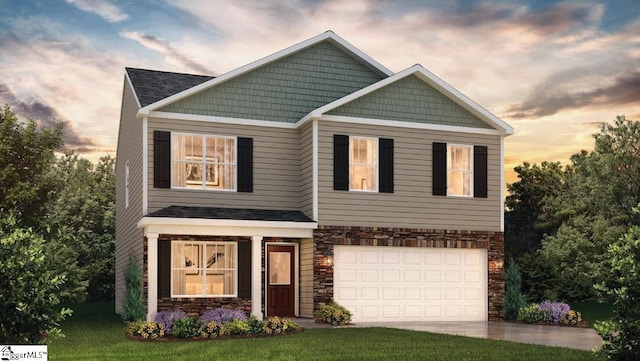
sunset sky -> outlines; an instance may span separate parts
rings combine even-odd
[[[462,0],[443,1],[305,0],[157,0],[0,0],[0,104],[9,103],[20,118],[32,118],[46,124],[62,121],[66,126],[64,138],[67,147],[92,160],[104,155],[115,153],[125,66],[196,74],[219,75],[326,31],[331,30],[382,64],[396,72],[418,63],[514,127],[516,134],[505,139],[505,166],[508,182],[514,181],[512,168],[522,162],[567,161],[570,155],[593,146],[591,135],[598,131],[600,122],[614,120],[617,115],[626,115],[628,119],[640,120],[640,0],[582,1],[484,1]]]

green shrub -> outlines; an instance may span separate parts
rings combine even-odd
[[[612,277],[596,287],[605,295],[613,297],[614,315],[612,319],[607,321],[599,321],[595,323],[595,329],[605,342],[599,352],[610,360],[640,360],[640,301],[640,251],[640,227],[632,226],[625,235],[616,242],[609,245],[608,250],[609,264]],[[635,213],[639,213],[638,208],[634,208]]]
[[[540,308],[538,304],[531,303],[527,305],[519,310],[518,315],[516,319],[528,323],[536,323],[541,321],[545,321],[547,319],[547,315],[545,311]]]
[[[125,279],[126,291],[124,303],[124,310],[122,316],[123,320],[127,322],[132,322],[142,320],[145,318],[145,308],[141,297],[142,291],[142,279],[136,259],[131,257],[129,265],[125,275]]]
[[[289,319],[285,319],[284,321],[286,330],[286,332],[295,332],[299,330],[300,329],[300,325],[294,321]]]
[[[320,303],[318,308],[315,313],[316,318],[321,321],[335,326],[340,325],[344,325],[350,323],[352,314],[344,307],[333,301],[329,304]]]
[[[126,334],[129,336],[139,336],[145,339],[149,339],[151,340],[163,337],[165,333],[164,325],[160,323],[148,321],[140,320],[136,321],[127,323],[126,330]]]
[[[223,324],[224,331],[224,334],[231,335],[244,335],[248,333],[249,333],[250,328],[246,321],[236,320]]]
[[[525,301],[521,291],[521,275],[515,262],[511,261],[504,274],[505,280],[505,295],[503,300],[504,304],[504,317],[508,320],[514,320],[518,317],[519,310],[525,306]]]
[[[214,321],[210,321],[203,324],[201,330],[200,336],[206,338],[215,338],[219,336],[223,335],[223,326],[220,324]]]
[[[581,313],[577,311],[571,310],[570,310],[565,314],[563,316],[561,322],[563,325],[570,326],[574,326],[579,325],[582,321]]]
[[[10,216],[6,225],[0,222],[0,271],[2,275],[0,279],[0,344],[34,344],[44,342],[47,336],[61,335],[60,324],[65,317],[71,314],[70,310],[60,307],[60,293],[68,279],[65,272],[49,255],[54,251],[57,244],[53,242],[49,248],[43,238],[33,233],[31,229],[15,228],[15,221]]]
[[[251,334],[261,334],[265,332],[264,329],[264,322],[260,320],[258,320],[255,316],[251,316],[246,322],[249,327],[248,333]]]
[[[178,337],[183,338],[192,338],[197,337],[201,335],[202,327],[203,326],[202,322],[198,319],[187,317],[175,321],[172,330],[172,334]]]

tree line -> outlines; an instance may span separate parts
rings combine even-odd
[[[62,147],[62,124],[53,128],[39,127],[34,120],[20,121],[6,104],[0,110],[0,266],[2,273],[0,285],[0,342],[7,340],[27,342],[37,340],[38,335],[56,333],[58,323],[68,312],[59,310],[59,303],[94,301],[112,301],[114,297],[115,227],[115,158],[103,157],[95,164],[70,151],[56,156],[56,150]]]

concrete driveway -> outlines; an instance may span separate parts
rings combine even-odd
[[[580,328],[542,325],[533,325],[504,322],[383,322],[373,322],[369,323],[356,323],[354,327],[385,327],[464,336],[542,345],[564,347],[583,350],[591,350],[602,345],[602,340],[595,330],[590,328]]]

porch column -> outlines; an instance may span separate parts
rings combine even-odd
[[[158,261],[158,233],[146,233],[147,241],[147,317],[146,315],[147,321],[154,321],[157,311],[157,297],[158,291],[157,287],[158,281],[157,269]]]
[[[257,319],[262,320],[263,316],[261,308],[262,306],[262,292],[261,257],[262,259],[261,252],[263,236],[252,236],[251,272],[251,315],[255,316]]]

